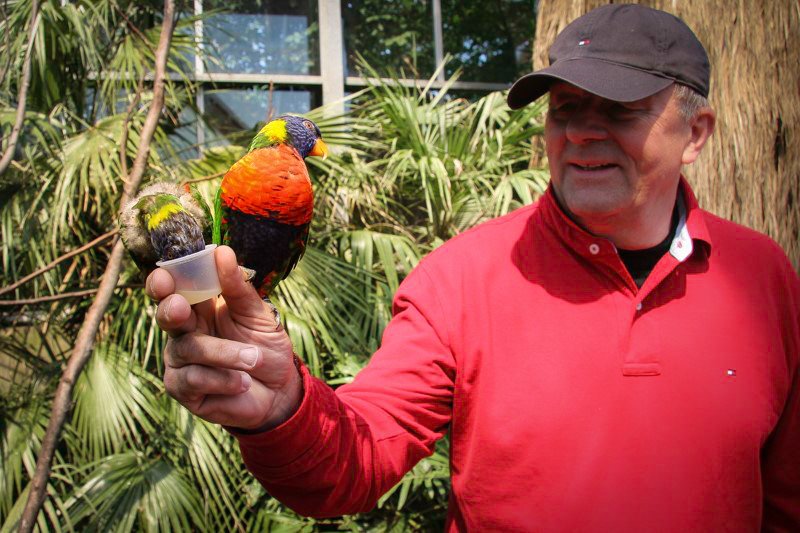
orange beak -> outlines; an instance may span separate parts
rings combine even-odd
[[[327,158],[328,154],[328,147],[321,138],[318,138],[315,143],[314,147],[312,149],[309,153],[309,155],[314,156],[322,156],[323,160]]]

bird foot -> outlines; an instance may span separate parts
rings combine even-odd
[[[243,273],[245,277],[245,282],[250,282],[254,277],[256,273],[255,269],[251,269],[246,267],[240,266],[240,268]]]
[[[263,298],[263,301],[271,308],[275,322],[276,326],[276,330],[280,328],[282,323],[280,314],[277,307],[267,298]]]

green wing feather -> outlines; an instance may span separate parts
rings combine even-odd
[[[223,244],[222,239],[223,227],[223,213],[221,195],[221,187],[217,189],[214,201],[213,228],[212,235],[212,242],[217,245]]]
[[[202,221],[202,225],[203,235],[205,242],[213,242],[212,238],[214,219],[212,216],[211,210],[204,198],[195,185],[189,185],[189,191],[192,197],[197,203],[204,213],[204,218]]]

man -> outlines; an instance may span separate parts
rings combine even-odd
[[[706,53],[686,24],[671,15],[636,5],[609,5],[578,18],[559,35],[552,47],[549,67],[518,80],[508,95],[510,107],[521,107],[549,92],[550,102],[545,133],[552,185],[539,202],[462,234],[429,255],[401,285],[381,348],[354,382],[334,392],[292,357],[291,343],[241,275],[229,248],[216,254],[225,301],[189,307],[162,270],[151,274],[147,290],[159,301],[158,322],[172,337],[166,349],[166,389],[195,414],[227,426],[238,439],[246,464],[273,495],[304,515],[324,516],[366,511],[450,430],[452,486],[448,530],[549,531],[643,531],[800,530],[800,314],[800,282],[780,249],[766,237],[701,211],[680,169],[696,159],[714,128],[715,114],[707,104],[709,69]]]

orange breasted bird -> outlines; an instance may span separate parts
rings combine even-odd
[[[223,178],[215,204],[215,221],[214,242],[228,245],[233,249],[241,266],[254,271],[251,280],[262,298],[267,298],[280,281],[294,268],[305,251],[313,209],[313,191],[304,159],[307,155],[327,157],[327,148],[321,137],[320,129],[311,121],[297,116],[283,115],[266,124],[254,137],[246,154],[230,168]]]

